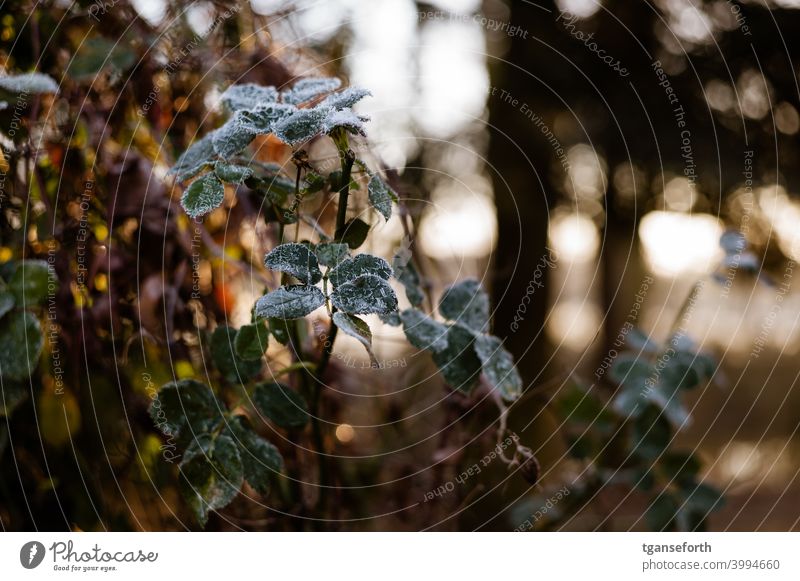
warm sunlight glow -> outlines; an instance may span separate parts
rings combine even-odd
[[[666,276],[676,276],[683,273],[692,272],[699,273],[711,271],[721,257],[722,252],[719,246],[719,239],[724,229],[716,217],[706,214],[690,214],[656,211],[643,216],[639,228],[639,236],[643,246],[643,251],[648,264],[654,273]]]

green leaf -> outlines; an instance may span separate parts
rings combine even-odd
[[[713,486],[704,483],[700,483],[693,487],[683,490],[681,495],[685,498],[686,507],[691,511],[700,513],[704,517],[725,505],[724,495]]]
[[[660,352],[660,346],[641,330],[637,328],[634,328],[626,334],[626,343],[634,350],[654,354]]]
[[[277,341],[283,345],[289,344],[291,336],[289,325],[294,325],[285,319],[273,318],[267,319],[270,332]]]
[[[268,344],[269,332],[263,321],[243,326],[237,331],[234,346],[237,356],[243,360],[260,360],[266,351]]]
[[[382,258],[368,254],[360,254],[354,257],[346,259],[339,263],[329,274],[329,279],[334,286],[340,285],[358,278],[359,276],[367,274],[379,277],[388,281],[392,274],[392,270],[387,261]]]
[[[651,461],[657,459],[668,447],[672,438],[672,428],[658,407],[649,404],[641,415],[633,422],[630,449],[640,457]]]
[[[181,203],[185,211],[190,217],[195,218],[206,214],[219,207],[222,203],[224,199],[224,186],[217,176],[212,173],[208,173],[193,181],[185,191],[181,199]]]
[[[0,76],[0,89],[13,93],[23,93],[36,94],[51,93],[55,94],[59,92],[57,83],[49,76],[38,72],[27,73],[14,75],[6,75]]]
[[[678,511],[678,504],[672,496],[666,493],[662,493],[654,500],[648,508],[645,516],[648,526],[651,531],[662,531],[674,529],[673,522]]]
[[[365,274],[336,287],[331,294],[331,301],[336,308],[347,313],[356,314],[389,313],[397,310],[397,298],[393,290],[387,281],[378,276]]]
[[[406,297],[413,306],[419,307],[423,303],[425,296],[420,284],[420,279],[418,274],[411,261],[411,254],[409,250],[400,252],[394,257],[392,266],[395,276],[401,283],[405,289]]]
[[[309,109],[299,109],[274,124],[273,129],[274,134],[285,143],[293,146],[309,140],[316,135],[322,132],[325,126],[325,121],[330,111],[328,107],[316,107]]]
[[[213,144],[213,131],[193,143],[179,158],[176,163],[169,171],[170,174],[176,174],[178,180],[183,181],[197,175],[203,168],[212,163],[212,160],[217,156]]]
[[[609,372],[609,377],[618,384],[624,384],[627,386],[644,386],[644,381],[653,376],[654,372],[650,363],[637,355],[628,353],[622,353],[615,359]]]
[[[221,375],[228,381],[234,383],[245,383],[260,373],[262,366],[260,358],[256,360],[246,360],[237,355],[234,345],[237,333],[235,329],[222,325],[216,328],[211,337],[210,346],[212,358]]]
[[[11,311],[15,305],[15,299],[13,294],[9,292],[4,290],[0,290],[0,318],[1,318]]]
[[[700,382],[700,376],[694,366],[694,354],[678,351],[674,356],[667,358],[661,371],[659,379],[659,385],[665,393],[673,393],[677,390],[683,389],[686,390],[696,387]]]
[[[259,298],[255,307],[256,316],[261,318],[294,319],[306,316],[325,303],[325,297],[320,289],[314,286],[295,285],[281,287]]]
[[[433,354],[433,359],[447,382],[452,388],[465,393],[471,392],[479,376],[481,369],[481,362],[475,353],[473,333],[458,325],[451,325],[447,336],[448,344],[447,348]]]
[[[277,103],[270,103],[272,104],[262,105],[252,110],[244,111],[240,111],[239,116],[240,122],[255,134],[266,134],[273,133],[276,123],[298,111],[295,106]]]
[[[612,403],[612,409],[623,417],[638,417],[642,412],[648,400],[643,397],[643,391],[621,387],[617,391]]]
[[[184,379],[176,382],[171,382],[163,386],[149,406],[149,414],[159,431],[166,435],[172,435],[185,441],[210,430],[222,419],[220,404],[209,387],[203,383],[190,379]]]
[[[372,176],[368,184],[368,194],[371,205],[388,221],[391,216],[392,210],[392,201],[396,200],[396,196],[384,181],[376,174]]]
[[[402,322],[404,332],[410,343],[416,348],[429,350],[436,352],[446,349],[448,344],[448,326],[434,320],[421,311],[416,309],[408,309],[400,313],[400,318]]]
[[[0,385],[0,417],[9,417],[16,408],[27,398],[28,394],[27,388],[23,383],[9,380],[4,380]]]
[[[338,264],[349,257],[349,248],[347,244],[339,243],[319,243],[316,248],[316,254],[320,264],[324,266],[333,267],[337,266]]]
[[[682,487],[689,487],[693,488],[700,471],[701,467],[700,461],[691,453],[679,452],[666,453],[659,459],[658,464],[659,470],[668,481],[673,481],[678,485]]]
[[[278,91],[273,86],[262,86],[250,83],[243,84],[231,85],[221,96],[222,103],[232,112],[253,109],[258,106],[276,102],[278,95]]]
[[[333,314],[333,321],[339,328],[343,332],[357,339],[366,349],[372,361],[375,359],[372,350],[372,333],[367,323],[359,318],[349,314],[341,312],[337,312]]]
[[[477,280],[467,279],[451,286],[444,291],[439,303],[439,311],[447,319],[458,322],[472,331],[480,333],[484,332],[488,329],[489,317],[489,298]]]
[[[42,302],[47,298],[49,290],[54,294],[57,280],[53,270],[45,260],[23,260],[17,263],[16,269],[9,282],[8,289],[14,297],[16,305],[29,308]]]
[[[513,401],[521,395],[523,386],[521,378],[511,355],[502,345],[502,341],[496,337],[488,335],[478,335],[475,339],[474,345],[476,353],[481,362],[483,374],[492,386],[499,391],[504,400]]]
[[[227,159],[239,153],[247,147],[255,138],[257,134],[250,125],[243,119],[243,112],[237,112],[222,126],[214,132],[212,140],[215,152],[222,157]]]
[[[315,77],[308,77],[295,82],[292,88],[283,92],[282,97],[283,102],[297,105],[303,103],[327,93],[334,91],[341,86],[341,81],[337,78]]]
[[[272,444],[257,434],[248,426],[244,417],[238,416],[233,418],[228,426],[233,438],[238,445],[243,467],[244,479],[257,491],[264,496],[268,494],[271,480],[283,471],[284,465],[283,459],[278,449]]]
[[[67,74],[74,79],[80,81],[91,80],[102,71],[109,70],[118,74],[122,73],[132,66],[137,60],[136,52],[130,46],[126,46],[122,41],[112,40],[101,37],[96,37],[85,41],[78,49],[72,59],[67,69]]]
[[[336,231],[335,236],[336,240],[346,243],[351,249],[355,249],[361,246],[365,241],[368,235],[370,228],[369,224],[358,218],[355,218],[348,221],[341,229]]]
[[[289,196],[294,194],[295,185],[294,182],[279,174],[275,174],[264,178],[253,176],[247,180],[247,185],[262,194],[270,203],[280,205],[285,204]],[[283,213],[281,213],[281,219],[287,222]],[[296,221],[296,219],[292,219],[292,223]]]
[[[651,390],[647,394],[648,399],[660,407],[663,411],[666,418],[675,426],[680,427],[690,422],[689,414],[677,395],[678,392],[666,393],[659,387]]]
[[[220,160],[216,162],[214,171],[218,178],[223,181],[234,184],[240,184],[242,183],[253,175],[253,171],[250,167],[232,164]]]
[[[573,381],[568,384],[558,398],[557,403],[558,415],[571,425],[585,428],[590,426],[599,433],[606,434],[611,431],[615,423],[615,418],[611,412],[597,396],[597,390],[596,386],[585,387]]]
[[[237,445],[228,435],[220,434],[215,437],[208,435],[202,435],[195,439],[187,450],[180,465],[180,486],[182,493],[199,523],[203,526],[207,523],[209,511],[224,508],[237,496],[244,480],[242,460]]]
[[[364,98],[373,94],[370,91],[362,88],[353,87],[349,87],[340,92],[332,94],[325,98],[325,100],[321,103],[336,110],[342,110],[351,107]]]
[[[10,313],[0,321],[0,375],[6,380],[23,380],[29,378],[35,369],[44,343],[44,339],[39,321],[33,314],[27,311],[20,311]]]
[[[307,404],[303,398],[289,387],[279,383],[260,383],[255,388],[253,395],[253,401],[257,409],[274,423],[280,427],[287,429],[300,428],[306,425],[309,419]]]
[[[264,261],[267,268],[289,274],[306,284],[314,284],[320,281],[322,277],[317,258],[306,245],[297,243],[286,243],[278,246],[267,254]]]

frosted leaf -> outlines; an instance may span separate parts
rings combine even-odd
[[[453,285],[446,289],[440,300],[439,309],[442,315],[449,320],[456,321],[475,332],[483,332],[487,329],[489,320],[489,298],[477,280],[468,279]]]
[[[357,339],[366,349],[372,361],[376,361],[371,349],[372,343],[372,333],[367,323],[361,319],[349,314],[341,312],[337,312],[333,314],[333,321],[341,331]]]
[[[246,119],[241,111],[235,114],[221,127],[215,131],[212,139],[215,152],[223,158],[229,158],[239,153],[249,145],[255,138],[257,133]]]
[[[432,319],[420,310],[414,309],[408,309],[400,313],[400,318],[402,322],[404,331],[410,343],[416,348],[428,350],[435,352],[441,351],[447,348],[448,344],[448,326]]]
[[[260,318],[294,319],[306,316],[325,303],[325,298],[321,290],[315,286],[299,285],[294,285],[279,288],[259,298],[255,306],[255,315]]]
[[[397,196],[378,175],[373,175],[368,184],[368,195],[371,205],[388,221],[391,216],[392,210],[392,201],[397,201]]]
[[[392,276],[392,270],[387,261],[382,258],[368,254],[360,254],[352,258],[346,259],[330,272],[329,279],[335,287],[350,281],[364,274],[369,274],[377,276],[387,281]]]
[[[224,199],[224,186],[217,176],[212,173],[209,173],[202,176],[191,183],[189,187],[185,190],[181,199],[181,203],[185,211],[190,217],[195,218],[207,214],[221,205]]]
[[[279,121],[298,111],[296,107],[290,105],[278,103],[270,103],[251,110],[240,112],[240,118],[242,123],[256,134],[265,134],[272,133],[274,125]]]
[[[178,159],[176,163],[169,171],[170,174],[176,174],[179,181],[183,181],[192,177],[198,173],[216,157],[216,152],[213,145],[213,136],[215,132],[212,132],[193,143]]]
[[[307,141],[324,130],[326,119],[331,110],[326,107],[317,107],[309,109],[299,109],[290,115],[275,123],[273,130],[274,134],[281,140],[290,145],[295,145]]]
[[[237,331],[231,327],[219,324],[212,334],[209,343],[212,359],[219,373],[230,383],[245,383],[259,374],[262,368],[262,364],[259,357],[246,359],[239,356],[236,349],[236,339]]]
[[[404,248],[396,254],[393,260],[393,268],[395,276],[402,284],[409,302],[414,306],[419,306],[423,303],[425,295],[420,285],[420,281],[419,276],[411,261],[411,254],[410,249]]]
[[[399,327],[401,324],[401,320],[398,312],[392,312],[388,313],[383,313],[378,315],[379,319],[385,324],[395,327]]]
[[[253,109],[258,106],[263,104],[277,102],[278,92],[273,86],[262,86],[250,83],[229,86],[221,97],[221,101],[230,111],[234,112],[245,109]]]
[[[341,81],[337,78],[311,77],[297,81],[292,88],[282,93],[283,102],[297,105],[308,101],[312,99],[335,90],[341,86]]]
[[[259,412],[268,418],[277,425],[285,429],[300,428],[308,423],[309,415],[307,404],[304,398],[288,386],[278,383],[262,383],[255,386],[253,394],[253,401]]]
[[[368,90],[361,88],[353,87],[349,87],[340,92],[329,95],[321,104],[340,110],[352,107],[355,103],[368,96],[372,96],[372,93]]]
[[[253,175],[253,171],[250,167],[232,164],[222,161],[216,161],[214,172],[222,181],[235,184],[239,184],[242,183]]]
[[[265,266],[269,269],[287,273],[307,284],[316,284],[322,277],[316,256],[312,253],[306,245],[297,243],[286,243],[276,247],[265,256]]]
[[[237,356],[245,361],[260,360],[267,348],[268,344],[269,331],[263,321],[260,321],[255,323],[242,326],[236,333],[234,341],[234,349]]]
[[[58,84],[50,76],[37,72],[14,75],[0,76],[0,88],[13,93],[30,93],[34,94],[51,93],[58,94]]]
[[[514,401],[522,394],[522,380],[515,366],[511,354],[502,346],[502,342],[497,337],[486,335],[480,335],[475,338],[475,351],[482,364],[483,374],[492,386],[499,391],[504,400]]]
[[[349,248],[347,244],[341,243],[319,243],[316,248],[316,254],[320,264],[330,267],[334,267],[344,260],[349,257]]]
[[[331,300],[334,306],[342,311],[353,314],[389,313],[397,310],[397,297],[388,282],[378,276],[366,274],[339,286],[331,293]]]
[[[39,321],[35,315],[28,311],[18,310],[6,315],[0,323],[0,374],[3,380],[27,380],[36,368],[44,343],[44,339]]]
[[[204,434],[195,438],[185,453],[180,465],[180,486],[182,493],[201,526],[206,524],[209,511],[225,508],[238,494],[244,479],[242,462],[238,447],[230,437],[224,434],[215,436]]]
[[[243,416],[235,416],[227,425],[232,437],[239,447],[239,451],[241,456],[245,480],[262,495],[268,494],[270,487],[270,479],[283,471],[284,465],[283,459],[279,451],[275,446],[252,431],[246,424]]]
[[[447,336],[448,345],[445,349],[433,353],[433,359],[448,384],[455,389],[467,393],[471,392],[479,376],[481,369],[481,362],[476,355],[474,345],[474,334],[457,324],[450,327]]]
[[[157,399],[152,401],[148,410],[150,416],[164,434],[168,432],[182,440],[190,439],[194,434],[202,433],[211,429],[221,420],[220,405],[212,391],[207,385],[192,379],[183,379],[176,382],[171,382],[162,386],[158,393]]]
[[[352,133],[366,136],[365,121],[369,121],[369,117],[359,116],[349,109],[344,110],[330,110],[324,121],[322,130],[326,133],[330,133],[337,128],[342,127],[348,130]]]

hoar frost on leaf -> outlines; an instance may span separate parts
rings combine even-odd
[[[474,345],[476,353],[481,362],[483,374],[492,386],[499,391],[504,400],[513,400],[521,396],[522,386],[522,380],[514,364],[513,358],[507,350],[502,346],[502,342],[497,337],[486,335],[478,335],[475,339]]]
[[[290,115],[277,122],[273,128],[274,134],[281,140],[290,145],[296,145],[306,141],[319,134],[324,131],[326,119],[331,110],[329,107],[315,107],[310,109],[299,109]]]
[[[215,132],[213,131],[196,141],[179,157],[176,163],[169,171],[170,174],[176,174],[178,180],[183,181],[192,177],[198,173],[216,157],[216,152],[213,145],[213,139]]]
[[[488,329],[489,315],[489,298],[477,280],[469,279],[457,283],[446,289],[439,302],[439,311],[447,319],[458,322],[475,332],[484,332]]]
[[[333,321],[341,331],[357,339],[366,349],[372,362],[376,361],[371,349],[372,343],[372,333],[367,323],[361,319],[349,314],[341,312],[337,312],[333,314]]]
[[[36,72],[20,74],[0,76],[0,88],[13,93],[30,93],[34,94],[53,93],[58,93],[58,85],[50,76]]]
[[[358,115],[348,108],[343,110],[330,110],[323,121],[322,130],[325,133],[330,133],[337,128],[342,127],[355,134],[366,136],[365,122],[370,120],[368,117]]]
[[[244,479],[242,462],[238,447],[229,436],[222,434],[215,436],[203,435],[194,440],[186,452],[180,465],[181,487],[183,494],[201,525],[206,525],[209,511],[224,508],[237,496]]]
[[[207,214],[221,205],[224,199],[224,187],[222,183],[216,175],[210,173],[202,176],[191,183],[189,187],[185,190],[181,199],[181,203],[185,211],[190,217],[195,218]]]
[[[447,336],[448,345],[445,349],[433,353],[434,361],[449,385],[455,389],[467,393],[471,392],[477,380],[481,370],[481,362],[475,353],[474,336],[472,332],[456,324],[450,327]]]
[[[294,319],[303,317],[314,311],[325,303],[325,298],[321,290],[314,286],[298,285],[279,288],[259,298],[255,306],[256,317],[263,318]]]
[[[297,105],[335,90],[341,86],[341,82],[339,78],[316,77],[310,77],[299,80],[295,83],[292,88],[283,92],[282,97],[283,102]]]
[[[387,261],[382,258],[368,254],[360,254],[354,257],[344,260],[337,265],[329,274],[329,279],[335,287],[336,286],[343,284],[365,274],[369,274],[377,276],[385,280],[389,280],[392,275],[392,270]]]
[[[230,111],[234,112],[245,109],[253,109],[260,105],[270,103],[277,101],[278,93],[274,87],[270,86],[262,86],[249,83],[230,86],[221,96],[221,101]]]
[[[229,158],[237,154],[247,147],[256,138],[256,132],[243,120],[242,112],[238,112],[221,127],[215,132],[212,140],[214,149],[217,154],[224,158]]]
[[[398,198],[378,175],[373,175],[368,184],[368,195],[371,205],[388,221],[391,216],[392,210],[392,202]]]
[[[265,266],[269,269],[287,273],[307,284],[316,284],[322,277],[317,258],[305,245],[297,243],[286,243],[276,247],[265,256]]]
[[[316,254],[320,264],[324,266],[333,267],[337,266],[338,264],[349,257],[349,248],[347,244],[341,243],[319,243],[316,248]]]
[[[378,276],[367,274],[360,276],[353,280],[340,285],[331,293],[331,301],[336,308],[342,311],[353,314],[382,314],[397,311],[397,298],[393,290],[387,281]]]
[[[340,92],[329,95],[321,104],[338,110],[342,110],[351,107],[364,98],[373,94],[370,91],[362,88],[353,87],[349,87]]]
[[[448,326],[430,318],[421,311],[416,309],[408,309],[400,313],[400,318],[402,322],[404,331],[409,342],[416,348],[429,350],[436,352],[446,349],[448,345]]]

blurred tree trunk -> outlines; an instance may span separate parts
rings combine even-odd
[[[544,325],[547,307],[548,268],[541,269],[542,288],[536,287],[523,313],[519,313],[524,319],[514,332],[512,325],[542,258],[549,255],[547,247],[548,213],[552,203],[553,190],[548,181],[555,156],[546,137],[529,117],[531,111],[542,118],[552,128],[553,116],[559,108],[547,90],[538,80],[542,68],[548,66],[536,51],[537,41],[531,37],[545,38],[553,34],[553,26],[533,28],[542,15],[542,10],[524,2],[510,2],[509,21],[530,28],[528,35],[512,37],[508,52],[490,60],[490,93],[488,98],[490,123],[489,161],[492,168],[498,226],[498,237],[494,263],[494,278],[492,286],[495,335],[506,339],[506,346],[514,355],[526,384],[541,382],[547,353]]]

